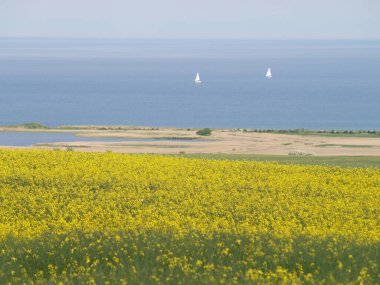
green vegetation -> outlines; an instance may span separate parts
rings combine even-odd
[[[34,129],[49,129],[49,127],[45,125],[35,122],[29,122],[31,123],[27,123],[16,125],[8,125],[3,127],[13,128],[17,128]]]
[[[151,139],[158,140],[182,140],[180,141],[185,140],[190,140],[188,141],[195,140],[199,140],[199,138],[197,137],[193,137],[177,136],[169,136],[165,137],[155,137]]]
[[[370,148],[375,146],[371,145],[353,145],[337,144],[321,144],[317,145],[314,146],[318,147],[336,147],[353,148]]]
[[[109,126],[85,125],[73,125],[75,126],[67,125],[63,125],[58,127],[55,129],[66,130],[91,130],[110,131],[122,131],[141,130],[145,130],[149,131],[158,130],[160,129],[156,127],[144,127],[124,126]]]
[[[314,154],[300,151],[291,151],[293,152],[289,152],[288,155],[293,156],[314,156],[312,155]]]
[[[205,129],[201,129],[196,132],[197,135],[206,136],[210,136],[212,132],[212,130],[208,128],[203,128]]]
[[[380,131],[370,130],[318,130],[296,129],[280,130],[272,129],[243,129],[242,131],[245,132],[269,133],[279,134],[300,135],[322,136],[345,137],[380,137]],[[236,130],[241,131],[241,128]]]
[[[272,234],[243,235],[217,233],[213,235],[189,234],[183,237],[178,237],[172,232],[146,231],[141,233],[125,232],[108,233],[99,231],[91,233],[78,230],[71,233],[64,233],[60,235],[49,233],[33,239],[20,240],[9,237],[2,245],[5,249],[0,258],[4,273],[0,277],[1,284],[177,284],[192,284],[196,285],[221,284],[354,284],[378,284],[375,277],[379,270],[376,261],[379,257],[380,248],[379,243],[356,243],[348,239],[331,237],[321,238],[300,235],[291,239],[277,236]],[[230,251],[223,255],[223,250]]]
[[[259,161],[277,162],[281,164],[291,164],[314,165],[343,166],[341,167],[375,167],[380,168],[380,156],[328,156],[330,157],[322,156],[302,156],[280,155],[267,155],[245,154],[185,154],[184,157],[203,158],[217,160],[236,160]]]

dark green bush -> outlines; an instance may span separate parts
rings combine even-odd
[[[24,123],[22,126],[27,129],[47,129],[48,127],[39,123],[33,122],[29,123]]]
[[[205,129],[201,129],[196,132],[197,135],[206,136],[210,136],[212,132],[212,130],[208,128],[203,128]]]

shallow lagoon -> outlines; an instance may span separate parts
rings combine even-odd
[[[44,143],[69,142],[110,142],[143,142],[166,141],[173,141],[169,139],[140,138],[121,138],[103,137],[99,138],[95,137],[82,137],[78,136],[73,133],[65,132],[9,132],[0,132],[0,146],[31,146],[35,144]],[[196,141],[200,141],[199,139],[195,140],[185,139],[177,139],[174,141],[184,141],[189,142]]]

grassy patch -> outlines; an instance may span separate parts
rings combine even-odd
[[[27,123],[15,125],[8,125],[3,127],[10,128],[16,128],[33,129],[49,129],[49,127],[45,125],[35,122],[29,122],[31,123]]]
[[[337,144],[317,144],[319,145],[315,145],[315,147],[335,147],[352,148],[371,148],[375,146],[371,145],[353,145]]]
[[[295,129],[282,130],[270,129],[244,129],[243,132],[269,133],[280,134],[298,135],[313,136],[339,137],[380,137],[380,131],[368,130],[317,130]],[[237,130],[240,131],[240,129]]]
[[[277,162],[283,164],[291,164],[314,165],[327,165],[331,166],[354,167],[375,167],[380,168],[380,156],[312,156],[299,156],[277,155],[267,155],[245,154],[186,154],[182,156],[189,157],[193,157],[210,159],[217,160],[237,160],[260,161]]]

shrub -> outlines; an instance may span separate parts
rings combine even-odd
[[[48,127],[39,123],[33,122],[29,123],[24,123],[22,126],[27,129],[47,129]]]
[[[206,136],[210,136],[212,132],[212,130],[208,128],[203,128],[205,129],[201,129],[196,132],[197,135]]]

